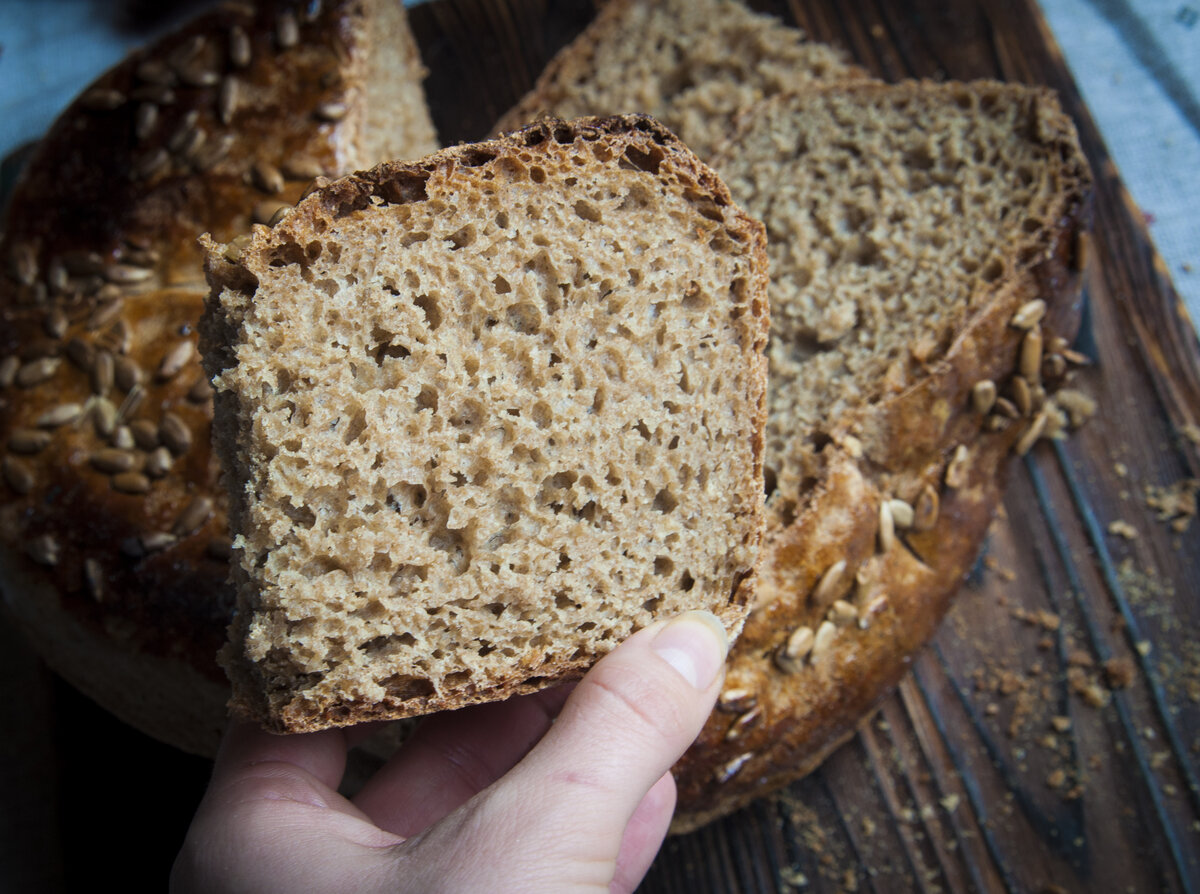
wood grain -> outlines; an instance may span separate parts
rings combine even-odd
[[[1077,346],[1097,361],[1078,381],[1099,403],[1100,413],[1065,444],[1041,444],[1011,468],[1009,490],[982,559],[931,647],[915,658],[912,672],[850,741],[810,777],[696,833],[668,840],[642,888],[645,892],[934,891],[1200,891],[1200,647],[1194,632],[1200,619],[1200,522],[1175,532],[1147,506],[1145,489],[1200,477],[1199,446],[1185,435],[1200,421],[1200,345],[1147,234],[1143,216],[1126,191],[1033,0],[782,0],[753,4],[836,44],[881,78],[995,78],[1048,85],[1059,91],[1097,175],[1093,248],[1086,278],[1091,323]],[[582,29],[595,12],[589,0],[441,0],[414,8],[411,20],[431,75],[427,87],[440,134],[447,143],[478,138],[529,85],[551,55]],[[137,791],[122,796],[166,845],[179,840],[203,782],[203,767],[147,740],[135,750],[121,737],[138,737],[74,706],[54,730],[60,769],[90,757],[99,740],[116,771],[159,778],[177,772],[181,817],[163,818],[160,805]],[[88,825],[95,854],[126,854],[137,825],[108,830],[97,821]],[[83,774],[71,776],[59,812],[77,811],[90,797]],[[1101,666],[1113,658],[1134,670],[1126,687],[1110,689]],[[75,853],[86,836],[67,828],[63,848]],[[1119,519],[1138,535],[1130,541],[1107,531]],[[121,861],[121,877],[132,880],[138,868]],[[146,864],[161,873],[164,854]]]

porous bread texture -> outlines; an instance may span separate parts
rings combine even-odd
[[[1073,144],[1073,131],[1048,91],[1000,83],[940,84],[911,82],[897,85],[864,83],[816,89],[777,98],[747,111],[715,162],[738,202],[767,225],[772,321],[766,475],[772,516],[781,524],[792,518],[835,422],[915,383],[946,350],[967,319],[1002,285],[1042,256],[1063,211],[1063,198],[1080,194],[1083,171],[1077,164],[1064,164],[1063,143]]]
[[[660,119],[706,162],[728,136],[738,111],[775,94],[802,90],[816,82],[866,76],[840,51],[827,45],[808,41],[802,31],[784,25],[772,16],[752,12],[737,0],[611,0],[579,37],[556,55],[529,92],[493,129],[497,132],[512,129],[546,114],[567,118],[583,115],[645,113]]]
[[[258,227],[240,255],[210,246],[211,297],[201,337],[217,393],[215,445],[230,476],[239,607],[225,661],[234,684],[234,707],[277,730],[306,730],[372,718],[404,716],[527,692],[578,674],[628,634],[658,617],[700,607],[718,613],[733,636],[739,630],[762,527],[761,447],[765,408],[766,270],[762,226],[734,208],[722,183],[660,124],[637,116],[542,124],[491,142],[446,150],[414,165],[390,164],[338,182],[306,199],[272,231]]]

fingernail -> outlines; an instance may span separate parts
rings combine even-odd
[[[661,629],[651,644],[651,648],[697,690],[705,690],[710,686],[722,668],[729,646],[724,626],[716,616],[706,611],[689,611],[671,620]]]

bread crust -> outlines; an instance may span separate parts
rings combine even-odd
[[[211,404],[198,363],[194,332],[206,291],[197,237],[207,229],[228,238],[249,226],[256,204],[294,202],[315,174],[335,174],[368,161],[359,151],[368,32],[376,0],[341,0],[323,3],[313,18],[295,3],[225,4],[129,58],[101,77],[60,116],[37,149],[13,193],[0,246],[0,361],[16,367],[0,384],[0,434],[6,477],[0,485],[0,583],[9,612],[56,671],[125,720],[188,751],[211,754],[223,725],[227,683],[213,660],[234,602],[225,579],[228,543],[217,467],[208,450]],[[416,56],[404,62],[416,86],[422,72]],[[415,141],[419,155],[432,137],[432,126]],[[75,406],[60,424],[42,417]]]
[[[750,282],[744,300],[745,313],[730,307],[730,327],[736,334],[746,372],[747,392],[742,396],[750,408],[750,463],[738,473],[739,485],[731,497],[749,556],[757,554],[762,532],[763,430],[766,419],[767,364],[763,352],[769,331],[765,228],[734,205],[725,184],[665,127],[646,115],[541,121],[493,140],[449,148],[414,162],[391,162],[342,178],[310,196],[272,230],[256,226],[248,241],[233,250],[204,237],[208,252],[207,270],[212,290],[201,329],[207,371],[217,385],[217,446],[230,472],[228,479],[234,531],[245,531],[250,517],[246,494],[260,485],[240,458],[255,452],[241,427],[254,411],[235,388],[224,385],[224,374],[236,368],[237,331],[270,260],[278,256],[282,246],[316,244],[339,218],[355,215],[381,203],[393,205],[427,201],[445,201],[445,195],[467,193],[490,180],[489,165],[502,172],[505,161],[543,154],[553,164],[563,145],[603,145],[605,152],[591,154],[617,169],[627,155],[643,159],[666,188],[702,209],[744,248]],[[259,605],[255,582],[246,570],[247,560],[232,563],[240,595],[229,644],[221,656],[234,684],[232,710],[278,732],[301,732],[382,719],[395,719],[525,694],[580,677],[597,658],[589,651],[547,659],[530,649],[504,679],[479,688],[472,683],[443,691],[440,684],[426,694],[368,699],[345,691],[283,690],[260,664],[246,657]],[[745,617],[747,600],[754,589],[752,562],[738,572],[735,587],[725,600],[709,606],[735,639]]]
[[[1049,90],[1030,89],[1038,140],[1062,163],[1063,190],[1039,257],[1021,260],[1012,246],[1007,277],[991,285],[946,352],[914,384],[834,423],[820,476],[791,524],[768,527],[752,612],[729,660],[723,710],[716,710],[698,739],[674,769],[679,794],[673,832],[692,830],[814,770],[898,682],[916,652],[932,637],[953,596],[972,567],[1000,499],[1009,460],[1037,419],[1026,417],[1000,431],[989,431],[971,399],[975,383],[988,380],[1003,388],[1017,373],[1025,330],[1012,324],[1019,310],[1039,298],[1047,305],[1041,325],[1046,343],[1072,340],[1080,321],[1082,246],[1091,215],[1091,179],[1072,125]],[[781,668],[780,651],[797,625],[817,626],[832,602],[849,599],[863,614],[839,632],[826,649],[790,671]],[[906,531],[888,550],[881,547],[881,502],[898,498],[916,507],[932,493],[937,518]],[[825,572],[842,559],[847,563],[834,586],[821,586]],[[865,84],[839,89],[869,91],[895,88]],[[914,82],[899,89],[938,89]]]

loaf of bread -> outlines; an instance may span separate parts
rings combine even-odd
[[[1080,241],[1088,220],[1090,177],[1070,122],[1047,91],[999,84],[872,84],[834,58],[817,68],[798,65],[795,88],[735,70],[749,58],[762,70],[786,46],[798,54],[829,51],[803,43],[800,33],[747,12],[734,2],[701,2],[689,14],[670,0],[611,3],[577,41],[563,49],[532,91],[501,122],[539,114],[643,110],[662,117],[703,150],[743,207],[766,223],[771,272],[766,488],[767,530],[750,617],[729,659],[726,688],[703,734],[675,768],[679,794],[674,830],[690,830],[814,769],[900,677],[914,651],[928,640],[976,555],[997,503],[1007,456],[1066,428],[1050,393],[1065,373],[1064,350],[1077,322]],[[767,99],[717,110],[695,85],[721,83],[725,71],[738,89]],[[758,50],[731,53],[715,22],[755,23]],[[730,59],[722,71],[709,70],[710,58]],[[690,22],[669,34],[670,21]]]
[[[546,114],[567,118],[585,115],[604,115],[643,112],[660,119],[706,162],[730,134],[736,114],[761,99],[803,89],[816,82],[866,77],[863,70],[851,64],[842,52],[828,45],[807,41],[802,31],[784,26],[773,17],[752,12],[737,0],[609,0],[586,30],[556,55],[527,94],[493,128],[497,133],[513,129]]]
[[[304,731],[374,719],[403,717],[528,692],[577,676],[628,634],[658,618],[697,608],[716,612],[733,638],[741,627],[763,525],[762,432],[765,419],[766,263],[763,227],[735,208],[721,182],[667,130],[649,117],[629,117],[540,123],[497,140],[451,148],[411,164],[389,164],[340,180],[309,196],[272,229],[260,227],[241,245],[210,245],[209,274],[213,291],[201,329],[206,367],[216,388],[215,445],[229,476],[238,609],[225,662],[234,684],[234,708],[278,731]]]
[[[224,502],[209,449],[211,401],[196,349],[195,329],[206,293],[198,237],[207,230],[226,240],[296,199],[315,176],[333,176],[392,157],[418,157],[437,148],[420,81],[424,71],[398,0],[327,0],[323,3],[275,2],[221,6],[107,72],[65,111],[40,144],[14,191],[0,242],[0,441],[0,581],[6,608],[53,668],[127,722],[190,751],[212,753],[225,720],[229,686],[215,660],[232,608]]]

